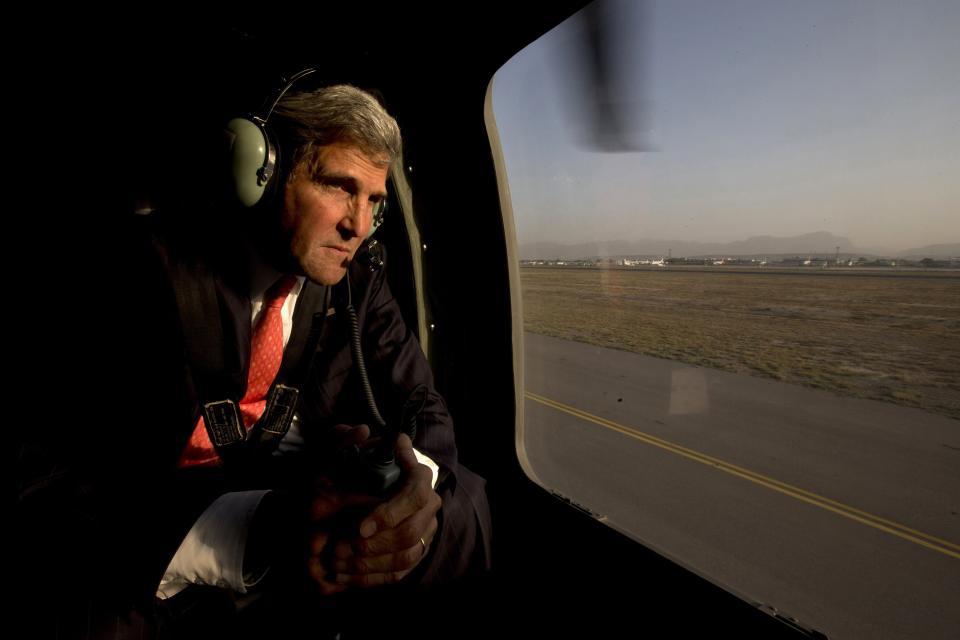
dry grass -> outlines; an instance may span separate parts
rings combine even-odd
[[[899,277],[879,275],[849,275],[710,271],[656,270],[612,270],[561,268],[521,268],[526,331],[729,371],[762,376],[850,395],[911,406],[960,419],[960,277],[926,277],[921,273]]]

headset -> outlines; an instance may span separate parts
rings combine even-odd
[[[278,90],[269,95],[258,112],[231,119],[227,124],[224,131],[229,147],[232,192],[244,207],[251,208],[264,201],[276,190],[276,182],[281,179],[281,149],[276,135],[269,126],[269,120],[277,104],[294,85],[303,78],[316,72],[317,68],[306,68],[286,78],[282,78]],[[366,237],[368,239],[382,223],[387,204],[386,198],[374,205],[372,225]]]

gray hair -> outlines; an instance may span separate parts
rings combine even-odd
[[[355,145],[375,162],[386,165],[391,164],[400,156],[402,145],[399,127],[374,96],[351,85],[334,85],[313,90],[289,93],[279,101],[269,122],[279,136],[282,149],[288,153],[293,149],[293,160],[287,167],[291,178],[294,170],[303,161],[312,172],[320,147],[340,142]]]

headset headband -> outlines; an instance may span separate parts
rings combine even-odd
[[[290,88],[302,78],[316,72],[317,68],[307,68],[294,74],[288,79],[282,79],[280,90],[276,92],[274,96],[268,98],[263,104],[260,111],[261,115],[252,116],[265,124],[273,112],[278,103]]]

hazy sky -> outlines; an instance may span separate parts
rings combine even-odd
[[[823,230],[850,238],[858,248],[903,249],[937,243],[960,242],[960,1],[808,0],[803,2],[686,0],[638,3],[625,0],[602,5],[615,62],[609,65],[631,133],[655,151],[608,153],[585,144],[585,115],[594,103],[580,99],[597,91],[582,80],[582,22],[576,16],[518,54],[496,74],[493,87],[494,110],[507,165],[520,242],[551,241],[570,243],[597,240],[654,238],[699,241],[733,241],[755,235],[789,236]]]

